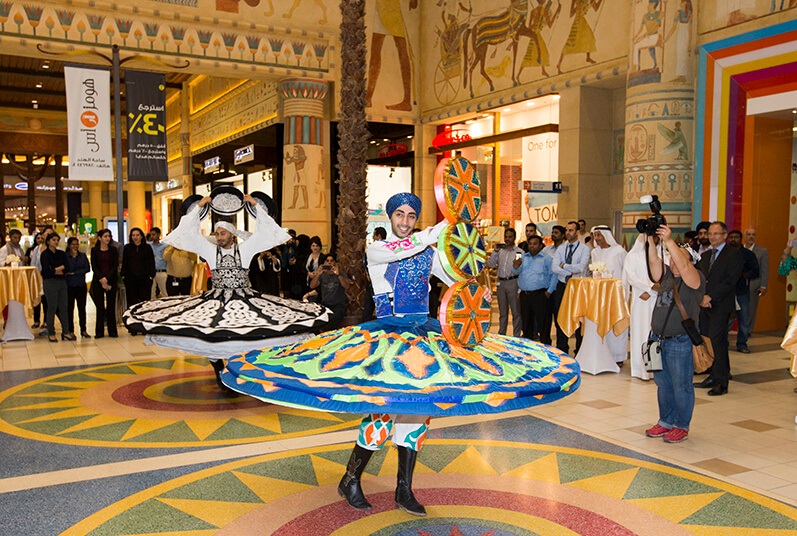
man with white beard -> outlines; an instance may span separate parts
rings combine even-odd
[[[653,375],[645,370],[642,358],[642,345],[648,338],[659,285],[649,279],[647,264],[644,247],[646,235],[640,234],[637,238],[633,247],[626,257],[622,277],[624,286],[631,294],[630,351],[631,376],[646,380],[652,379]],[[654,240],[657,244],[659,239],[655,236]]]
[[[623,247],[617,244],[608,226],[596,226],[591,229],[594,242],[594,247],[591,253],[591,263],[603,262],[606,267],[606,272],[613,278],[622,278],[623,269],[627,253]],[[609,349],[616,362],[621,366],[628,356],[628,345],[629,335],[628,330],[623,331],[618,337],[611,329],[604,338]]]

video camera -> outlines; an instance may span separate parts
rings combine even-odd
[[[639,200],[643,203],[648,203],[650,208],[653,213],[650,217],[643,219],[639,219],[636,223],[636,228],[638,232],[650,236],[654,236],[659,227],[666,224],[666,220],[661,213],[661,204],[656,194],[651,196],[644,196]]]

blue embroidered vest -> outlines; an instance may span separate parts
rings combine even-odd
[[[389,293],[374,295],[376,314],[377,318],[396,315],[417,314],[428,314],[429,310],[428,298],[429,294],[429,280],[435,252],[434,248],[428,247],[421,252],[409,258],[390,263],[385,273],[385,277],[393,290]]]

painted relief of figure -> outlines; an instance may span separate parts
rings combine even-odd
[[[677,32],[676,41],[676,77],[671,81],[676,82],[685,82],[687,74],[687,67],[689,59],[689,54],[691,50],[690,44],[692,15],[693,10],[691,0],[681,0],[679,8],[672,27],[665,41],[669,41],[672,36]]]
[[[328,22],[327,15],[327,9],[324,0],[314,0],[315,4],[321,8],[322,12],[322,18],[319,22],[319,24],[325,24]],[[293,4],[289,12],[283,15],[284,18],[292,18],[295,11],[299,6],[303,0],[294,0]]]
[[[675,152],[676,150],[678,153],[677,160],[688,160],[688,146],[684,135],[681,129],[681,124],[678,120],[674,125],[674,129],[672,130],[660,123],[657,125],[660,133],[668,142],[668,145],[660,151],[660,155],[666,156]]]
[[[565,55],[586,53],[586,62],[593,64],[597,62],[591,58],[591,53],[596,52],[596,45],[594,32],[587,21],[586,16],[590,8],[598,12],[604,0],[572,0],[570,16],[574,18],[568,37],[557,64],[557,72],[561,74],[561,64]]]
[[[388,110],[405,111],[411,111],[413,102],[413,68],[410,57],[411,50],[402,13],[400,0],[376,0],[376,14],[374,18],[373,31],[370,50],[370,56],[366,102],[366,107],[370,107],[381,67],[381,56],[382,46],[387,35],[392,35],[398,53],[400,72],[402,80],[404,97],[400,103],[386,106]],[[410,0],[409,6],[410,10],[417,8],[419,0]]]
[[[322,149],[318,166],[318,171],[314,190],[318,195],[318,202],[315,208],[326,208],[326,184],[325,179],[324,156],[324,151]]]
[[[522,27],[519,31],[519,36],[526,36],[530,37],[525,54],[517,74],[518,80],[524,68],[528,66],[533,67],[540,66],[542,76],[549,76],[546,71],[545,67],[550,65],[550,59],[549,50],[542,36],[542,31],[544,27],[551,28],[561,12],[561,3],[558,4],[556,11],[552,13],[552,0],[538,0],[538,6],[533,9],[527,26]]]
[[[239,6],[240,0],[216,0],[216,11],[235,13],[239,13]],[[252,7],[257,7],[261,0],[245,0],[246,4]]]
[[[785,9],[789,9],[797,7],[797,0],[778,0],[771,0],[770,14],[777,10],[781,11]],[[779,7],[777,6],[779,2]]]
[[[305,173],[304,169],[307,158],[304,148],[300,145],[294,145],[293,150],[293,157],[288,153],[285,154],[285,161],[287,165],[294,164],[295,170],[293,185],[293,197],[291,205],[287,208],[292,209],[296,208],[296,203],[301,193],[303,200],[303,205],[297,208],[302,209],[308,208],[308,197]]]
[[[734,25],[754,18],[754,16],[746,14],[744,11],[756,8],[756,0],[718,0],[716,3],[716,20],[724,23],[727,25]]]
[[[647,50],[653,61],[652,70],[658,70],[658,63],[656,54],[657,50],[661,45],[661,37],[659,33],[661,26],[661,11],[658,9],[659,5],[659,0],[648,0],[647,12],[643,17],[638,32],[633,36],[634,48],[632,59],[636,59],[636,69],[631,70],[641,71],[642,67],[641,54],[642,50]]]

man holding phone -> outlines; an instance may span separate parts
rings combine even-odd
[[[507,228],[504,233],[504,243],[497,244],[487,263],[489,268],[497,268],[497,290],[499,309],[499,335],[506,335],[508,324],[508,315],[511,308],[513,324],[513,336],[521,338],[523,325],[518,295],[518,278],[520,262],[515,263],[524,253],[519,247],[515,246],[516,233],[513,228]]]

